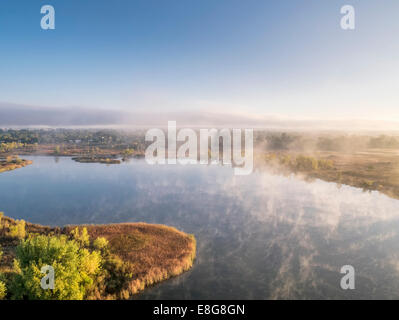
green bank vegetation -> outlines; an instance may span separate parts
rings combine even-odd
[[[195,258],[196,246],[194,237],[167,226],[138,223],[58,227],[53,228],[29,223],[12,219],[0,213],[0,299],[45,299],[56,300],[107,299],[127,299],[149,286],[171,277],[176,276],[191,268]],[[55,289],[44,290],[41,286],[41,279],[46,275],[41,272],[41,268],[46,265],[53,266],[55,273]]]
[[[25,144],[18,142],[1,142],[0,145],[0,153],[4,153],[9,152],[15,150],[17,150],[24,147],[25,145]]]

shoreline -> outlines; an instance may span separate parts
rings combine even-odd
[[[347,153],[333,152],[297,153],[288,151],[284,152],[271,152],[258,155],[257,159],[259,165],[267,167],[275,173],[284,175],[293,174],[298,177],[302,177],[307,181],[318,179],[323,181],[362,189],[364,191],[377,191],[393,199],[399,200],[399,158],[397,154],[393,152],[383,152],[379,150],[373,153],[369,152]]]

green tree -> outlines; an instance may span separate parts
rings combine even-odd
[[[134,153],[134,149],[128,148],[126,149],[122,152],[123,156],[127,157],[132,155]]]
[[[21,299],[72,300],[80,300],[85,298],[86,292],[92,288],[96,276],[100,269],[102,261],[101,254],[97,251],[90,252],[87,248],[83,248],[74,240],[70,240],[65,236],[49,236],[39,235],[22,241],[20,245],[17,247],[14,268],[16,274],[10,287],[12,298],[17,299]],[[55,274],[55,286],[54,290],[44,290],[41,286],[41,280],[45,275],[41,272],[41,268],[47,265],[53,267]]]
[[[90,243],[90,238],[86,227],[83,227],[81,233],[78,227],[77,227],[71,231],[72,236],[74,240],[78,241],[82,246],[88,246]]]

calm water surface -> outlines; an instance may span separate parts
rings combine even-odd
[[[86,223],[145,222],[171,225],[196,236],[198,245],[197,259],[194,268],[183,275],[153,287],[136,297],[142,299],[277,299],[399,298],[399,202],[376,192],[366,193],[359,189],[318,181],[309,183],[293,177],[276,176],[264,171],[241,177],[235,176],[230,168],[214,166],[150,166],[140,159],[119,165],[89,164],[77,163],[68,158],[30,157],[35,162],[32,166],[0,174],[0,211],[11,217],[49,225],[60,225]],[[344,291],[340,287],[340,267],[348,264],[354,266],[356,273],[356,289]]]

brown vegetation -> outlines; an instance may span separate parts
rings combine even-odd
[[[342,152],[325,151],[315,152],[305,155],[291,151],[285,151],[285,152],[260,154],[257,159],[260,166],[266,164],[281,173],[297,173],[311,179],[315,178],[331,182],[334,182],[360,188],[369,191],[376,190],[393,198],[399,199],[399,155],[398,151],[390,149],[367,149],[369,150],[348,153]]]
[[[105,237],[109,242],[110,251],[115,254],[126,263],[126,272],[131,274],[129,281],[125,281],[118,290],[118,294],[123,298],[141,291],[146,287],[180,274],[190,269],[195,258],[196,248],[195,236],[186,234],[172,227],[143,223],[124,223],[122,224],[96,225],[86,225],[80,227],[86,227],[91,238]],[[63,229],[67,234],[74,227],[70,226]]]
[[[97,241],[87,242],[96,249],[103,247],[105,259],[102,267],[103,271],[97,280],[96,288],[88,294],[88,299],[126,299],[142,290],[146,287],[182,273],[188,270],[192,267],[196,252],[196,242],[195,237],[168,226],[142,223],[127,223],[119,224],[78,226],[79,230],[83,231],[87,228],[88,237],[82,233],[77,235],[76,226],[58,227],[51,227],[17,221],[8,217],[2,217],[0,221],[0,245],[3,251],[3,255],[0,264],[0,270],[6,277],[11,278],[13,271],[13,263],[16,248],[20,242],[21,236],[26,237],[37,235],[64,235],[86,241],[90,238]],[[26,235],[17,234],[18,225],[26,225]]]

